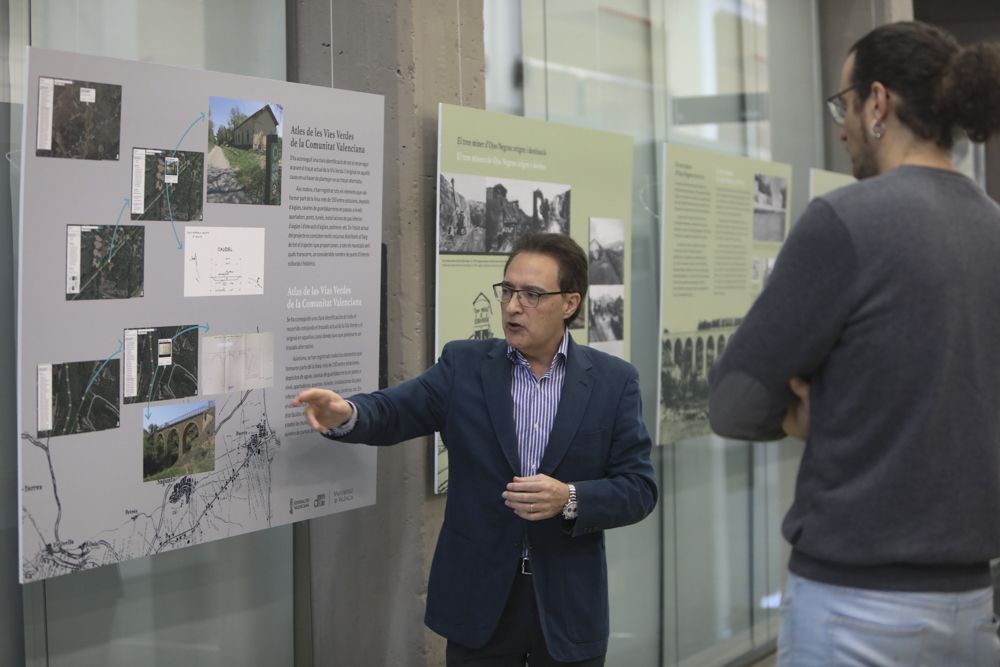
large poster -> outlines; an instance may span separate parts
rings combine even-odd
[[[503,268],[513,244],[526,233],[551,232],[571,235],[589,254],[590,284],[588,296],[571,328],[575,341],[629,359],[629,297],[633,140],[629,136],[550,123],[443,104],[439,110],[437,238],[437,293],[436,352],[450,340],[503,338],[500,304],[490,286],[503,280]],[[447,453],[439,440],[436,448],[435,487],[439,494],[447,490]]]
[[[677,145],[664,145],[664,190],[662,214],[661,289],[660,328],[661,332],[658,443],[667,444],[710,433],[707,416],[708,374],[727,342],[767,280],[790,225],[791,167],[781,164],[728,155]]]
[[[856,179],[852,176],[837,172],[814,168],[809,168],[809,187],[810,197],[815,198],[839,188],[855,183]]]
[[[34,581],[375,503],[375,449],[331,444],[310,430],[290,401],[302,388],[319,384],[347,393],[377,388],[383,121],[381,96],[34,49],[29,52],[24,125],[18,291],[18,433],[21,582]]]

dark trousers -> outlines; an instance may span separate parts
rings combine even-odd
[[[447,667],[523,667],[527,665],[531,667],[604,667],[605,656],[574,662],[559,662],[552,658],[545,645],[533,589],[531,576],[519,572],[516,576],[510,595],[493,636],[484,646],[478,649],[471,649],[450,641],[447,645]]]

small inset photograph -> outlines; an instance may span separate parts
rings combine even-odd
[[[788,178],[759,173],[755,177],[754,207],[753,224],[753,240],[758,241],[779,243],[784,241],[786,229],[786,223],[788,204]]]
[[[485,245],[485,204],[486,182],[483,176],[439,173],[439,210],[438,214],[439,234],[439,253],[481,253]]]
[[[588,295],[589,304],[590,324],[588,331],[588,342],[597,343],[612,341],[622,341],[624,337],[624,285],[599,285],[590,287]]]
[[[36,153],[37,157],[48,157],[102,160],[119,160],[122,85],[46,77],[39,77]]]
[[[590,320],[588,331],[588,345],[594,348],[621,358],[625,358],[624,323],[624,285],[597,285],[590,288],[588,295]]]
[[[569,234],[570,206],[570,185],[491,177],[467,177],[465,181],[456,175],[442,174],[439,182],[440,192],[439,222],[442,240],[438,248],[442,254],[509,254],[515,242],[521,237],[530,233],[545,232]],[[485,185],[484,195],[478,195],[471,191],[474,186],[474,178]],[[478,204],[480,201],[485,202],[480,215]]]
[[[106,430],[119,427],[120,412],[119,395],[119,359],[45,364],[39,364],[37,368],[37,437],[41,438]]]
[[[203,366],[202,384],[203,394],[218,394],[272,387],[273,383],[273,361],[274,347],[273,334],[269,332],[255,332],[227,335],[205,336],[202,342]]]
[[[589,281],[591,285],[624,285],[625,219],[600,218],[590,218],[589,269]]]
[[[203,219],[204,153],[189,151],[176,151],[161,149],[133,148],[131,215],[131,220],[171,221],[199,221]]]
[[[494,323],[501,319],[502,305],[487,296],[485,292],[480,291],[471,303],[472,327],[472,333],[469,338],[477,340],[485,340],[503,336],[502,330],[494,331]]]
[[[773,272],[775,266],[776,258],[774,257],[768,257],[765,262],[764,283],[765,287],[767,285]]]
[[[123,370],[124,374],[124,400],[125,404],[146,403],[198,396],[199,329],[204,327],[197,325],[177,325],[160,327],[125,329],[124,334]]]
[[[144,226],[98,225],[94,226],[67,225],[66,277],[66,300],[128,299],[142,297],[144,293]]]
[[[152,407],[143,413],[143,431],[142,435],[143,463],[142,478],[144,482],[173,478],[178,476],[213,471],[215,467],[215,403],[211,401],[196,403],[184,403]]]
[[[209,97],[209,112],[206,198],[208,203],[281,205],[282,124],[283,105],[222,97]]]
[[[178,157],[173,156],[164,158],[164,182],[167,184],[177,184],[180,171],[180,161]]]

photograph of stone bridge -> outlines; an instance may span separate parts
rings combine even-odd
[[[664,330],[661,337],[662,353],[660,400],[660,444],[668,444],[709,433],[707,412],[708,396],[708,375],[717,360],[724,351],[727,340],[735,331],[741,319],[731,318],[699,322],[697,330],[690,332],[672,332]]]
[[[215,405],[213,401],[208,402],[176,404],[149,408],[144,416],[143,433],[143,481],[152,481],[215,470]]]

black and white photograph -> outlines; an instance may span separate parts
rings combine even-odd
[[[591,286],[588,294],[590,325],[588,329],[588,344],[596,349],[624,358],[625,353],[624,338],[624,285],[599,285]]]
[[[786,223],[788,204],[788,178],[759,173],[755,177],[754,207],[753,224],[753,240],[758,241],[779,243],[784,241],[786,229]]]
[[[775,264],[776,258],[772,257],[767,258],[765,263],[764,282],[764,286],[768,285],[769,280],[774,268]]]
[[[439,212],[438,216],[439,232],[439,253],[482,253],[485,246],[485,206],[486,182],[484,177],[461,174],[449,174],[441,173],[439,177]]]
[[[488,177],[477,177],[443,174],[439,183],[440,191],[439,200],[440,252],[446,254],[488,254],[507,255],[520,237],[530,233],[545,232],[569,234],[570,206],[570,185]],[[472,192],[474,178],[483,182],[484,188],[482,196]]]
[[[625,272],[624,262],[625,258],[625,219],[603,218],[590,218],[589,269],[589,281],[591,285],[623,285]]]
[[[487,296],[485,292],[480,292],[472,303],[473,327],[470,339],[481,340],[487,340],[496,337],[498,329],[495,330],[495,322],[501,307],[498,303],[494,313],[494,302]]]

